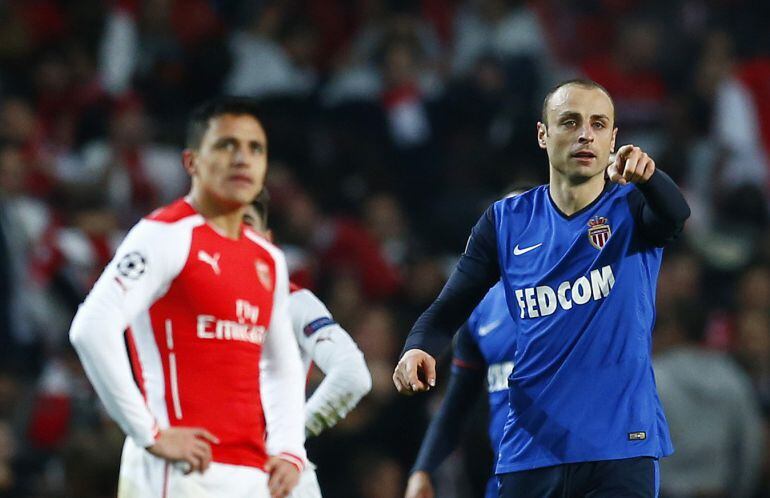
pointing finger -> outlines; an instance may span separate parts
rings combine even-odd
[[[641,158],[642,154],[641,149],[635,147],[628,156],[626,160],[624,169],[623,176],[626,181],[631,181],[636,173],[637,164]]]
[[[619,148],[616,154],[616,158],[618,158],[625,159],[628,154],[633,150],[635,146],[632,144],[626,144],[628,145],[624,145]]]
[[[625,183],[625,180],[623,180],[622,176],[619,172],[616,162],[612,162],[607,169],[607,174],[610,181],[614,183]]]

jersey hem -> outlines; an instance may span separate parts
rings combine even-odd
[[[265,472],[265,465],[268,458],[255,456],[249,457],[229,458],[220,456],[212,459],[212,462],[228,465],[256,468]]]
[[[614,454],[587,459],[588,458],[580,458],[560,460],[548,459],[537,460],[532,462],[524,462],[506,465],[497,465],[495,469],[495,475],[498,475],[541,468],[568,464],[583,463],[599,461],[608,461],[642,457],[650,457],[658,459],[671,455],[674,451],[642,451],[640,452],[630,452],[627,454]]]

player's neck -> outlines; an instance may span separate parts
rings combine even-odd
[[[565,215],[570,216],[584,208],[594,201],[601,194],[605,186],[604,174],[600,174],[581,182],[576,182],[562,175],[552,173],[549,184],[550,194],[552,199],[555,204]]]
[[[240,238],[244,213],[246,209],[246,205],[240,206],[226,205],[210,197],[202,194],[194,189],[187,198],[199,214],[201,214],[212,227],[223,236],[232,239],[236,239]]]

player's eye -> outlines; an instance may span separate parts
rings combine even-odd
[[[602,122],[595,122],[594,125],[595,128],[602,129],[606,127],[604,123]]]
[[[235,150],[236,145],[234,141],[230,139],[224,139],[217,142],[215,147],[220,150],[231,151]]]
[[[264,147],[262,144],[258,143],[251,143],[250,147],[253,154],[262,154],[264,151]]]
[[[568,127],[573,127],[576,125],[576,121],[574,119],[570,119],[562,122],[562,125]]]

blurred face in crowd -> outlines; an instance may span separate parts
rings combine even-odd
[[[223,114],[212,118],[198,148],[185,150],[183,157],[185,167],[193,180],[193,196],[200,196],[224,206],[239,207],[249,204],[263,188],[267,165],[267,141],[265,132],[259,121],[250,115]]]
[[[742,310],[766,310],[770,309],[770,269],[764,266],[755,266],[746,270],[738,282],[738,295]]]
[[[150,124],[144,111],[138,106],[134,106],[116,112],[112,118],[110,124],[110,131],[111,138],[114,144],[125,147],[134,147],[143,143],[146,139]]]
[[[384,61],[384,77],[390,87],[397,87],[414,83],[417,75],[417,58],[414,47],[405,41],[398,41],[392,43],[387,49]]]
[[[609,97],[602,89],[570,84],[560,88],[547,100],[545,114],[547,121],[538,123],[538,145],[547,151],[552,174],[560,174],[577,184],[603,173],[609,162],[610,153],[614,150],[617,129],[614,126],[614,107]]]
[[[17,147],[9,146],[5,146],[0,151],[0,194],[13,195],[23,192],[25,180],[25,176],[26,169],[20,151]]]
[[[0,111],[0,123],[3,137],[22,143],[26,142],[32,139],[38,126],[37,120],[34,112],[28,103],[19,99],[10,98],[4,102]]]
[[[403,214],[397,200],[393,196],[386,194],[381,194],[370,197],[366,202],[364,209],[364,219],[367,227],[382,244],[389,240],[403,236],[405,229],[405,223],[403,218]]]
[[[738,356],[751,373],[762,371],[764,367],[770,359],[770,321],[766,310],[751,310],[741,314],[738,320],[737,327],[737,337],[736,352]]]

